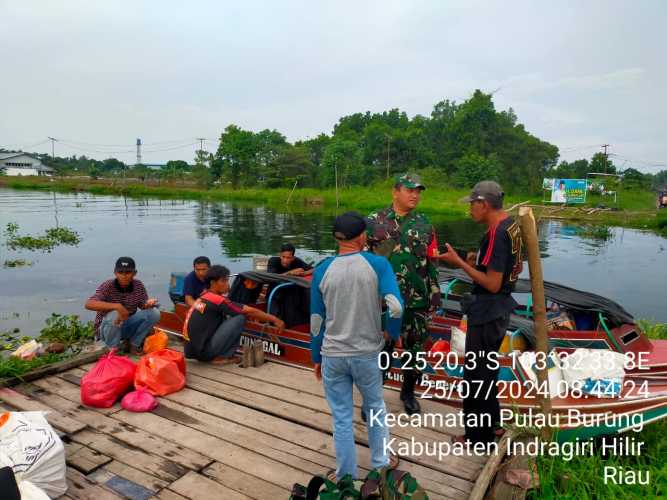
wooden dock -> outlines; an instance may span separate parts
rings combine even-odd
[[[66,443],[69,489],[63,498],[104,500],[121,498],[178,500],[189,499],[288,499],[293,482],[306,484],[314,474],[322,474],[335,467],[331,415],[320,384],[310,370],[269,362],[258,368],[221,367],[188,360],[187,385],[183,390],[159,399],[160,405],[152,413],[132,413],[121,409],[119,403],[108,409],[94,409],[80,405],[79,378],[93,365],[88,364],[10,388],[0,389],[1,409],[22,411],[49,410],[48,419]],[[475,481],[482,481],[485,458],[448,456],[446,460],[422,456],[401,458],[400,468],[414,475],[432,499],[460,499],[483,496],[486,486]],[[461,434],[463,429],[409,428],[392,428],[392,438],[433,442],[449,440],[449,434]],[[360,420],[360,396],[355,394],[355,435],[360,466],[364,473],[369,469],[370,457],[365,424]],[[385,398],[390,412],[403,410],[397,391],[385,389]],[[433,401],[421,400],[425,411],[453,412],[458,410]]]

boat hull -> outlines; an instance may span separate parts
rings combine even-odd
[[[660,366],[655,370],[644,370],[626,374],[626,379],[620,398],[601,398],[579,394],[570,394],[551,398],[552,412],[559,421],[553,426],[559,429],[559,440],[581,439],[627,431],[637,427],[637,422],[646,423],[667,417],[667,378],[663,377],[664,369]],[[305,325],[291,329],[285,329],[279,336],[273,327],[249,320],[244,325],[241,344],[256,341],[262,341],[266,358],[286,364],[313,368],[310,353],[310,336]],[[446,356],[442,355],[427,356],[424,361],[423,377],[417,390],[421,397],[458,406],[462,405],[463,356],[450,353]],[[521,414],[540,414],[541,402],[539,391],[530,392],[526,387],[526,374],[522,372],[521,366],[513,356],[499,355],[498,398],[502,409]],[[174,312],[162,312],[159,327],[174,334],[181,334],[187,309],[178,303]],[[403,378],[400,366],[401,352],[400,348],[391,358],[391,366],[384,386],[399,389]],[[453,320],[436,320],[431,328],[432,338],[448,338]],[[654,345],[651,352],[658,350],[653,359],[660,359],[667,344],[660,343],[657,349]]]

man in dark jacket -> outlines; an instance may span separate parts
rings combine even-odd
[[[461,303],[468,316],[468,325],[465,344],[466,360],[474,359],[476,367],[472,368],[472,362],[464,368],[464,382],[469,396],[464,399],[463,408],[465,414],[476,414],[479,425],[466,426],[465,439],[474,443],[494,441],[494,426],[500,422],[500,411],[496,388],[498,369],[495,362],[489,357],[489,353],[498,352],[508,327],[510,314],[517,305],[511,294],[522,268],[521,255],[521,236],[518,224],[502,209],[504,194],[500,185],[492,181],[483,181],[475,185],[470,195],[462,200],[469,203],[471,218],[476,222],[486,225],[488,229],[481,241],[475,265],[468,264],[448,243],[446,253],[439,256],[440,260],[460,268],[472,278],[474,285],[470,299]],[[466,422],[474,420],[466,418]]]

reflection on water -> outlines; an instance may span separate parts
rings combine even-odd
[[[170,271],[189,270],[194,256],[208,255],[214,262],[227,265],[234,273],[250,268],[252,256],[272,254],[286,241],[294,242],[300,257],[316,261],[334,251],[335,243],[330,231],[334,214],[324,211],[300,211],[280,212],[265,206],[178,200],[134,199],[86,194],[60,194],[0,189],[0,224],[3,228],[9,222],[19,222],[22,233],[39,233],[57,224],[73,228],[83,238],[79,247],[61,247],[48,254],[33,252],[10,252],[0,246],[0,264],[7,259],[23,258],[34,261],[33,267],[0,269],[0,331],[18,326],[27,334],[37,331],[51,312],[92,316],[81,307],[99,283],[112,275],[113,262],[121,254],[135,257],[139,270],[138,276],[165,307],[169,306],[167,284]],[[653,234],[620,228],[579,226],[556,221],[540,223],[539,232],[545,279],[599,293],[618,301],[638,317],[667,321],[667,312],[664,307],[665,257],[666,240]],[[441,250],[446,242],[457,248],[475,249],[484,229],[467,219],[457,220],[436,217],[434,221]]]

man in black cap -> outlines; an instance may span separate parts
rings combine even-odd
[[[389,262],[384,258],[362,251],[366,242],[366,222],[357,212],[348,212],[336,218],[333,230],[339,249],[338,255],[324,260],[316,267],[311,284],[311,355],[317,378],[323,380],[325,396],[332,412],[337,466],[336,475],[339,480],[347,474],[357,477],[357,467],[353,420],[353,384],[357,386],[363,398],[362,407],[368,417],[367,425],[372,467],[377,469],[387,466],[396,467],[397,457],[391,461],[384,448],[390,436],[385,421],[386,409],[384,399],[382,373],[379,366],[379,355],[385,343],[381,318],[382,314],[381,303],[385,303],[388,311],[387,332],[394,340],[399,337],[403,304],[395,276]]]
[[[466,360],[474,359],[476,367],[472,368],[464,367],[464,384],[468,385],[468,394],[463,403],[464,414],[475,414],[480,425],[466,427],[464,439],[474,443],[494,441],[494,427],[501,419],[496,387],[498,371],[494,361],[488,359],[488,353],[498,351],[508,327],[510,314],[517,305],[511,294],[522,268],[521,257],[522,244],[519,225],[502,209],[504,194],[500,185],[492,181],[482,181],[475,185],[470,195],[461,201],[470,203],[470,214],[473,221],[486,225],[488,229],[481,241],[475,265],[468,264],[448,243],[446,253],[439,255],[439,259],[460,268],[474,280],[472,295],[462,300],[462,308],[468,316],[468,325],[465,344]],[[467,417],[465,422],[473,422]]]
[[[108,347],[119,347],[122,341],[125,346],[129,342],[132,354],[142,354],[143,344],[145,338],[160,318],[157,299],[148,297],[146,290],[142,282],[134,278],[137,272],[135,262],[131,257],[120,257],[116,262],[114,272],[115,278],[103,282],[85,304],[85,308],[97,312],[94,325],[97,337],[104,341]],[[117,314],[108,314],[113,312]]]

